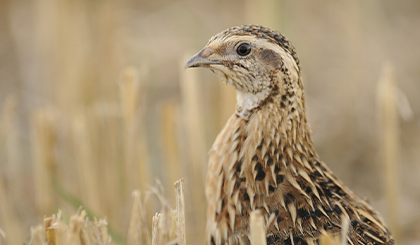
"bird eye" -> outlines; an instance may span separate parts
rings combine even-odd
[[[249,54],[251,52],[251,48],[252,49],[250,44],[246,43],[243,43],[239,45],[236,50],[237,54],[241,56],[245,56]]]

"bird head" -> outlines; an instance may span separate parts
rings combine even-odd
[[[254,107],[272,95],[277,96],[287,93],[291,88],[295,93],[296,87],[301,87],[300,80],[300,73],[299,60],[291,43],[282,35],[278,32],[266,27],[255,25],[244,25],[230,28],[212,37],[204,48],[199,52],[188,60],[184,68],[200,67],[207,68],[221,77],[224,82],[231,85],[236,89],[238,97],[238,104],[243,104],[243,106]]]

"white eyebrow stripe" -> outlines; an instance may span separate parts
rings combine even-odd
[[[234,36],[229,36],[221,38],[216,39],[209,44],[208,47],[215,49],[215,50],[221,47],[223,44],[231,42],[232,43],[244,42],[248,42],[257,47],[262,47],[267,48],[273,50],[277,53],[285,60],[289,61],[291,62],[286,62],[284,63],[291,64],[291,67],[287,67],[290,71],[293,68],[298,71],[299,71],[299,67],[296,62],[295,60],[290,53],[285,50],[279,45],[275,43],[271,42],[265,38],[259,38],[253,35],[244,35],[246,36],[232,35]]]

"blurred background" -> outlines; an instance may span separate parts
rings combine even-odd
[[[106,217],[115,244],[125,244],[132,202],[131,192],[138,188],[144,196],[151,186],[162,186],[169,202],[174,206],[173,181],[185,177],[187,244],[202,244],[204,240],[205,212],[206,205],[204,187],[208,151],[217,134],[235,108],[235,91],[224,85],[210,71],[202,69],[183,70],[183,66],[190,56],[202,49],[211,36],[231,26],[255,23],[269,26],[283,33],[295,46],[301,61],[303,81],[305,85],[307,109],[316,149],[321,157],[344,182],[361,197],[368,197],[369,202],[382,214],[401,244],[420,244],[420,27],[420,0],[362,0],[347,1],[343,0],[234,0],[230,1],[164,0],[155,1],[67,0],[0,0],[0,244],[27,244],[30,227],[41,223],[44,216],[62,210],[64,219],[75,212],[81,204],[94,217]],[[152,196],[146,204],[148,221],[161,208],[158,200]]]

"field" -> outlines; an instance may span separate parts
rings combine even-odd
[[[138,244],[129,237],[134,206],[140,202],[142,213],[139,217],[152,235],[152,216],[168,207],[176,208],[174,182],[184,177],[186,244],[203,244],[206,202],[204,188],[208,152],[216,136],[235,109],[236,97],[234,89],[221,83],[215,74],[203,69],[182,70],[188,58],[203,47],[211,36],[231,26],[254,23],[270,26],[284,34],[294,45],[300,58],[309,120],[316,149],[321,157],[344,183],[360,196],[365,197],[384,217],[399,244],[420,244],[420,47],[420,2],[415,0],[392,1],[388,0],[353,1],[335,0],[260,0],[205,1],[183,0],[136,1],[40,0],[0,0],[0,244],[29,244],[32,238],[31,228],[44,223],[44,217],[59,213],[64,226],[75,213],[84,218],[81,207],[92,222],[105,222],[113,244]]]

